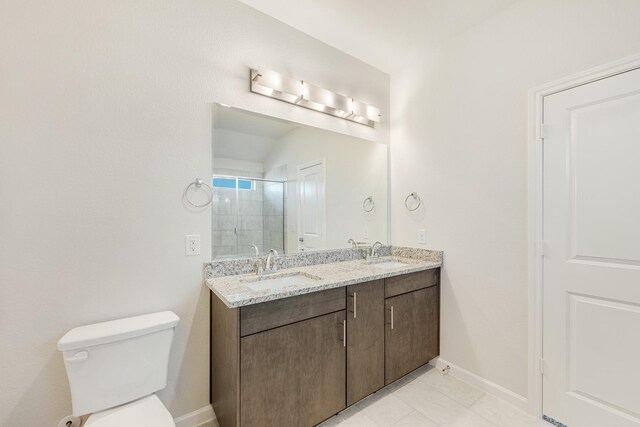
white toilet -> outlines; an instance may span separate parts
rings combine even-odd
[[[166,387],[169,354],[175,327],[180,319],[171,310],[73,328],[58,341],[58,349],[62,351],[71,390],[73,416],[91,414],[83,427],[176,427],[170,413],[154,393]]]

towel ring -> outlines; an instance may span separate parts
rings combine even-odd
[[[192,206],[196,208],[201,208],[205,207],[211,203],[213,199],[213,191],[212,187],[201,179],[196,177],[196,180],[188,185],[185,191],[185,200]],[[192,202],[189,198],[188,192],[192,187],[198,189],[202,189],[203,186],[208,189],[208,200],[202,204],[197,204]]]
[[[375,203],[372,196],[368,196],[368,197],[364,199],[363,204],[363,210],[368,213],[373,211],[375,207]],[[370,207],[368,210],[367,207],[370,206]]]
[[[406,197],[405,201],[405,205],[406,209],[412,212],[417,210],[421,205],[421,200],[420,198],[416,192],[412,192]],[[417,204],[413,209],[409,208],[408,203],[410,197],[412,197],[417,203]]]

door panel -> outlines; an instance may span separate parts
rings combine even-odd
[[[608,402],[623,411],[632,413],[640,407],[640,392],[628,393],[620,386],[628,381],[627,376],[634,377],[633,372],[639,370],[637,366],[640,355],[639,351],[628,351],[627,342],[637,342],[640,329],[640,306],[606,299],[569,294],[569,317],[570,321],[568,329],[569,345],[568,354],[569,378],[569,391],[577,397],[602,402]],[[605,373],[593,367],[612,365]],[[613,354],[616,362],[610,361]]]
[[[640,426],[640,371],[636,366],[640,356],[640,180],[640,71],[635,70],[548,96],[544,99],[544,120],[546,131],[544,142],[544,236],[545,243],[544,272],[544,344],[545,373],[543,379],[543,405],[545,414],[570,426],[596,426],[607,425],[623,427]]]
[[[344,311],[333,313],[241,338],[241,426],[313,426],[345,408],[345,373],[346,353],[343,341],[343,324],[346,315]]]
[[[299,239],[299,251],[312,250],[320,250],[325,248],[325,192],[324,163],[320,161],[311,164],[298,167],[298,217]]]
[[[349,309],[347,316],[347,405],[351,405],[385,386],[384,385],[384,279],[348,286],[347,290]]]
[[[633,93],[602,100],[572,109],[570,114],[572,175],[575,198],[572,219],[574,230],[572,242],[573,256],[640,263],[640,228],[637,224],[640,214],[640,183],[638,179],[640,128],[640,94]]]
[[[385,326],[385,384],[389,384],[426,363],[438,355],[439,349],[439,286],[434,286],[386,299],[385,304],[387,319]]]

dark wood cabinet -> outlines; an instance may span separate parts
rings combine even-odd
[[[387,298],[424,288],[438,285],[440,278],[440,269],[433,269],[402,275],[396,276],[385,279],[385,297]]]
[[[220,427],[311,426],[319,423],[433,359],[439,352],[439,268],[377,280],[236,308],[229,308],[215,295],[211,293],[211,399]]]
[[[313,426],[345,408],[345,366],[346,348],[343,342],[345,312],[344,310],[241,338],[241,400],[240,411],[241,426]]]
[[[384,280],[377,280],[348,286],[347,291],[347,368],[346,372],[347,400],[347,407],[384,387]]]
[[[387,317],[385,328],[385,384],[389,384],[426,363],[438,355],[439,343],[439,286],[433,286],[392,297],[385,300],[385,306]]]

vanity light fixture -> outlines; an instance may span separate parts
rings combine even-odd
[[[367,104],[308,83],[303,80],[298,80],[267,69],[250,69],[250,86],[251,92],[259,94],[351,121],[372,127],[380,120],[380,109]]]

